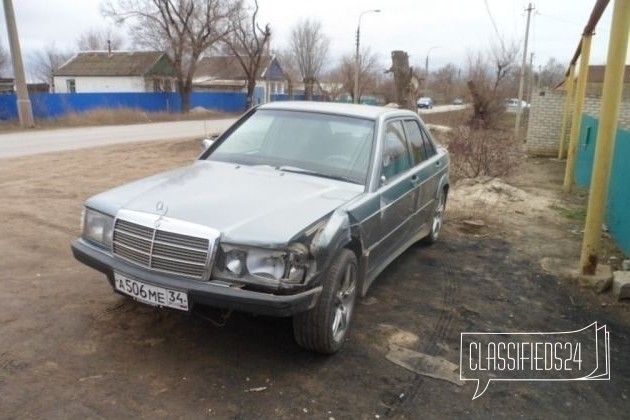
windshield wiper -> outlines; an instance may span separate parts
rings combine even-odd
[[[287,172],[303,174],[321,177],[324,178],[336,180],[353,183],[357,183],[356,181],[350,178],[339,175],[328,174],[296,167],[290,166],[280,166],[275,169],[280,171]]]

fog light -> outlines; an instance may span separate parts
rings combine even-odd
[[[287,283],[296,284],[302,283],[304,279],[305,272],[305,268],[303,267],[298,267],[292,266],[289,270],[289,272],[287,278],[283,279],[283,282]]]

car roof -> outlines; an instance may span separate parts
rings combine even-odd
[[[375,106],[344,103],[322,102],[300,101],[280,101],[265,104],[260,106],[259,109],[300,111],[323,113],[348,116],[375,120],[381,117],[398,116],[417,116],[417,114],[408,110],[386,107]]]

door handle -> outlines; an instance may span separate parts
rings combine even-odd
[[[420,179],[417,175],[413,175],[411,178],[411,182],[414,187],[418,185],[420,183]]]
[[[441,161],[439,160],[437,160],[435,164],[436,166],[440,166],[441,165]]]

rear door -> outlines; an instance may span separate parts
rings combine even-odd
[[[419,122],[414,119],[409,119],[404,121],[404,125],[408,142],[413,165],[410,178],[414,187],[414,207],[413,216],[410,228],[414,234],[418,233],[427,221],[431,218],[432,210],[439,185],[439,175],[441,162],[438,158],[436,149],[428,134]]]

